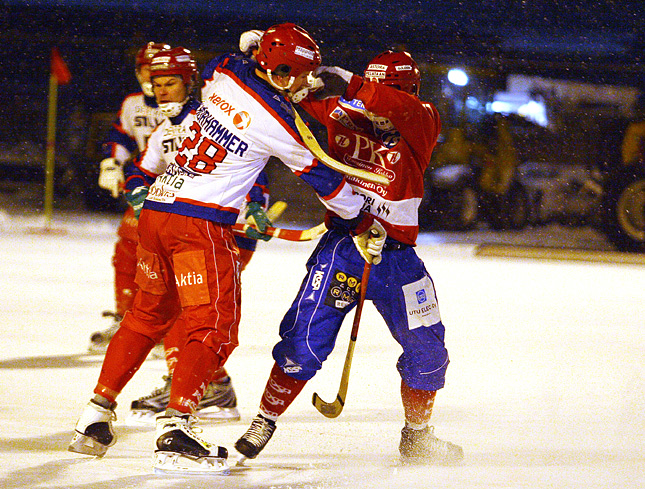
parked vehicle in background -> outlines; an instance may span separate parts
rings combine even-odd
[[[521,161],[522,154],[518,149],[518,141],[522,136],[522,128],[531,123],[515,115],[496,114],[486,115],[480,123],[467,126],[447,127],[444,131],[445,137],[435,152],[432,168],[426,174],[426,195],[420,207],[420,227],[428,229],[466,230],[473,227],[480,221],[487,222],[492,229],[521,229],[527,224],[529,217],[529,204],[526,189],[518,177],[517,169]]]
[[[605,233],[618,249],[628,251],[645,252],[645,94],[641,93],[633,105],[631,118],[622,133],[620,162],[610,167],[607,173],[602,204],[603,228]]]
[[[605,180],[601,206],[602,225],[601,230],[619,251],[638,252],[645,252],[645,167],[638,165],[617,167]]]
[[[518,177],[527,191],[529,206],[529,224],[534,225],[542,225],[556,222],[567,226],[600,225],[600,215],[598,211],[603,193],[602,176],[599,171],[579,164],[557,163],[546,163],[529,161],[522,164],[518,167]]]

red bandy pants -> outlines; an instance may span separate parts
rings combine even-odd
[[[212,353],[213,358],[205,359],[203,354],[199,360],[204,365],[194,366],[204,374],[221,367],[238,343],[238,330],[241,308],[240,262],[231,227],[196,218],[144,209],[139,222],[139,245],[137,251],[137,270],[136,281],[140,288],[135,298],[132,310],[126,313],[120,327],[137,334],[128,335],[128,341],[122,341],[118,332],[112,340],[108,349],[96,392],[108,394],[112,397],[119,393],[143,362],[152,346],[162,339],[181,313],[189,343],[200,342]],[[175,396],[175,377],[171,394],[171,406],[175,397],[189,397],[189,392],[203,391],[201,385],[188,385],[203,382],[208,383],[211,379],[201,379],[197,376],[191,376],[190,382]],[[175,372],[185,372],[195,360],[181,352]],[[187,399],[187,405],[192,405],[195,400]]]

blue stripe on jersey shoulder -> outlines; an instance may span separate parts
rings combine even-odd
[[[270,108],[296,132],[295,118],[292,107],[289,101],[266,82],[258,77],[255,73],[255,70],[258,65],[255,61],[241,54],[233,54],[222,55],[210,61],[206,66],[203,73],[204,80],[212,79],[215,72],[218,66],[224,70],[230,72],[252,91],[256,93]]]
[[[122,146],[132,153],[136,151],[138,147],[135,139],[120,131],[115,127],[118,123],[118,119],[112,126],[108,132],[105,140],[102,146],[103,151],[107,158],[112,156],[112,154],[114,145],[117,144]]]
[[[343,175],[336,171],[319,162],[316,166],[309,169],[308,173],[303,173],[299,175],[301,179],[311,186],[321,197],[326,198],[333,194],[341,184],[343,180]]]

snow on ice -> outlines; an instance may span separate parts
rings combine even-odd
[[[113,305],[111,260],[117,217],[68,213],[58,216],[48,233],[37,218],[4,214],[0,223],[0,293],[3,308],[0,317],[0,486],[6,489],[41,488],[87,489],[92,488],[336,488],[645,488],[644,300],[645,268],[641,265],[477,257],[473,245],[458,245],[422,238],[418,251],[435,281],[451,359],[446,388],[438,393],[433,422],[437,436],[464,446],[465,460],[459,467],[401,467],[397,450],[403,420],[395,363],[400,351],[373,307],[366,304],[354,358],[346,406],[340,417],[332,421],[321,416],[310,403],[313,391],[330,400],[337,391],[351,324],[348,317],[332,357],[279,422],[277,432],[262,455],[224,477],[155,475],[150,467],[155,433],[150,429],[126,427],[123,423],[130,402],[160,385],[166,368],[162,360],[147,360],[119,398],[116,445],[100,460],[66,452],[74,425],[96,382],[102,357],[86,354],[89,334],[108,325],[100,313]],[[234,423],[202,425],[204,439],[229,447],[232,466],[238,455],[232,447],[254,416],[272,362],[271,349],[277,339],[278,324],[303,278],[305,261],[315,243],[288,243],[276,239],[262,244],[243,276],[243,315],[239,346],[227,363],[238,397],[242,420]]]

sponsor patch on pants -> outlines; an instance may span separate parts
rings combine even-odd
[[[207,279],[207,274],[203,249],[184,252],[173,254],[173,263],[175,274],[175,279],[182,307],[208,304],[210,301],[210,297]]]
[[[136,269],[135,282],[142,290],[155,295],[162,295],[166,293],[167,289],[162,277],[159,263],[159,259],[157,255],[146,250],[138,244],[137,249],[137,265]]]
[[[341,311],[345,311],[350,305],[358,299],[360,292],[360,279],[356,277],[347,274],[341,271],[337,271],[332,278],[325,299],[325,305],[332,307]]]
[[[405,300],[409,329],[414,329],[424,326],[431,326],[440,322],[440,314],[433,283],[426,275],[423,278],[413,283],[405,285],[402,288]]]

